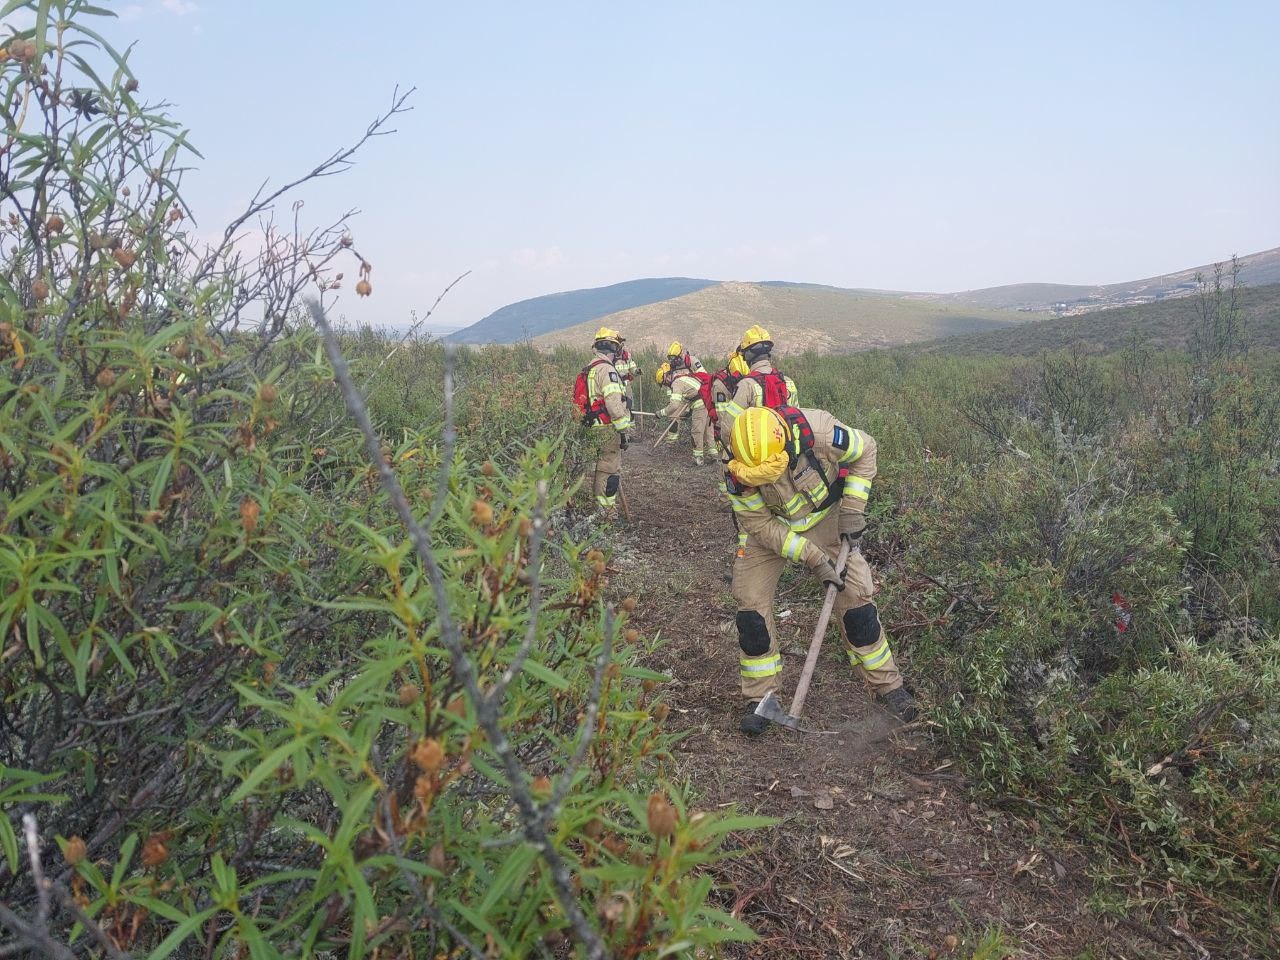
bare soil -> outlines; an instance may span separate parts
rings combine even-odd
[[[1089,907],[1088,853],[1042,831],[1034,808],[1019,804],[999,809],[972,792],[924,721],[902,729],[875,704],[846,662],[837,630],[830,630],[806,707],[809,734],[774,727],[759,739],[746,738],[737,728],[742,709],[730,574],[735,535],[728,509],[717,494],[718,466],[694,467],[687,439],[652,452],[653,426],[625,454],[623,489],[632,518],[619,524],[616,588],[639,596],[638,625],[667,639],[652,665],[669,673],[670,722],[683,736],[675,750],[680,774],[694,785],[706,809],[738,804],[743,810],[780,818],[778,827],[740,837],[745,854],[716,869],[722,906],[755,928],[761,941],[727,949],[727,956],[758,958],[895,958],[970,957],[985,934],[998,928],[1008,948],[982,957],[1150,958],[1195,956],[1193,948],[1164,930],[1097,915]],[[801,570],[783,577],[777,607],[785,664],[780,695],[787,705],[820,607],[820,591]],[[911,642],[893,635],[894,610],[883,610],[898,661],[911,684]]]

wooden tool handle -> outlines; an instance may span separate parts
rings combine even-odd
[[[798,719],[803,708],[811,680],[817,661],[838,590],[836,586],[829,585],[814,635],[809,648],[804,667],[788,712],[791,717]],[[850,544],[846,541],[842,545],[836,564],[837,575],[843,576],[851,549]]]

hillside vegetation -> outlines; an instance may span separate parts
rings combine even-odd
[[[718,284],[678,298],[625,310],[594,321],[558,330],[535,339],[535,346],[580,345],[587,343],[599,322],[619,328],[634,346],[664,350],[670,341],[679,340],[694,351],[717,357],[724,355],[737,344],[743,330],[755,323],[766,325],[783,351],[849,352],[931,339],[952,334],[1012,326],[1035,318],[1034,314],[946,305],[886,295],[823,287],[735,282]]]
[[[474,324],[449,335],[446,339],[452,342],[474,344],[519,342],[572,324],[592,322],[600,317],[630,308],[682,296],[712,285],[715,281],[684,278],[656,278],[634,280],[608,286],[553,294],[529,299],[505,306]]]
[[[1197,275],[1212,277],[1216,265],[1209,264],[1174,271],[1157,277],[1092,286],[1045,283],[1025,283],[944,294],[924,294],[926,298],[941,302],[1013,309],[1050,310],[1060,303],[1071,310],[1097,310],[1118,306],[1135,299],[1163,300],[1184,297],[1193,293]],[[1280,283],[1280,247],[1239,257],[1239,285],[1258,286]]]
[[[916,347],[920,351],[976,354],[1031,355],[1070,347],[1088,353],[1116,352],[1136,341],[1151,349],[1187,349],[1203,326],[1205,303],[1198,295],[1130,307],[1124,307],[1067,317],[1039,320],[1011,329],[958,336]],[[1240,287],[1236,290],[1241,319],[1252,346],[1264,349],[1280,349],[1280,284],[1256,287]]]

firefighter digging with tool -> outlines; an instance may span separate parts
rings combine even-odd
[[[730,436],[731,459],[726,475],[727,492],[740,530],[740,545],[733,565],[732,589],[738,608],[736,622],[740,647],[741,690],[746,702],[740,726],[748,736],[763,734],[769,720],[755,713],[758,703],[777,686],[782,667],[773,615],[774,594],[785,562],[801,562],[825,584],[836,589],[834,611],[849,659],[882,704],[900,721],[909,722],[918,715],[913,697],[905,690],[874,603],[871,571],[858,547],[865,525],[865,511],[876,469],[876,442],[865,432],[850,428],[825,411],[782,406],[749,408],[735,419]],[[834,567],[843,540],[851,546],[844,571]]]
[[[684,349],[680,341],[673,341],[668,348],[666,359],[661,369],[665,372],[658,382],[671,389],[676,375],[683,373],[697,374],[706,372],[701,360]],[[665,439],[670,442],[677,442],[679,435],[679,428],[683,415],[672,423],[666,434]],[[672,389],[673,400],[676,394]]]
[[[715,421],[715,410],[711,396],[712,377],[704,372],[696,373],[686,367],[668,373],[672,398],[661,412],[661,416],[672,418],[677,429],[679,420],[687,412],[691,412],[693,458],[695,465],[701,466],[706,462],[715,462],[716,446]]]
[[[614,364],[621,350],[622,338],[618,331],[602,326],[596,333],[593,342],[594,356],[580,373],[574,387],[574,402],[583,416],[583,422],[596,431],[598,438],[598,453],[593,476],[593,490],[598,509],[606,520],[614,520],[617,516],[617,504],[621,480],[622,452],[627,446],[627,430],[633,425],[623,381]]]

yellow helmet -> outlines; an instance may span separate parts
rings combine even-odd
[[[679,341],[673,341],[669,346],[667,352],[667,357],[672,358],[682,356],[684,352],[684,349]]]
[[[728,363],[728,369],[731,373],[741,377],[748,375],[751,370],[741,354],[735,352],[731,357]]]
[[[623,338],[617,330],[602,325],[596,332],[593,338],[594,343],[602,341],[609,342],[619,345],[623,342]]]
[[[733,424],[730,441],[734,459],[749,467],[756,467],[773,460],[786,451],[787,441],[785,422],[772,408],[750,407],[736,418]],[[788,462],[782,458],[778,472],[779,476]]]
[[[744,351],[757,344],[764,343],[772,344],[772,339],[768,331],[759,325],[752,325],[743,335],[738,347],[738,351]]]
[[[664,382],[664,378],[670,368],[669,363],[663,362],[655,371],[655,382],[660,385]]]

